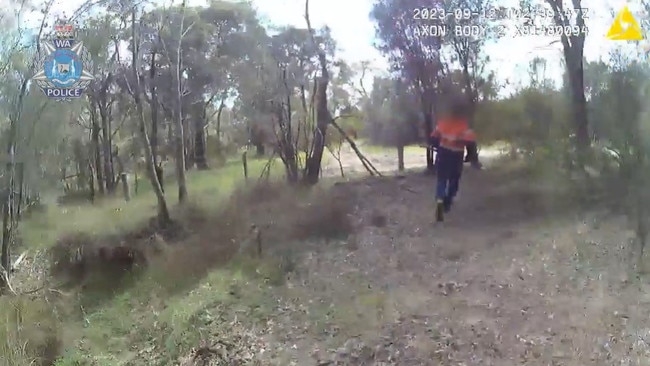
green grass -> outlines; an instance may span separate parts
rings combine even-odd
[[[281,284],[285,274],[277,262],[269,259],[263,261],[248,259],[232,262],[227,266],[213,270],[197,284],[179,293],[170,292],[168,287],[176,287],[165,282],[174,279],[155,269],[151,269],[130,289],[113,298],[103,306],[84,317],[83,321],[67,324],[67,334],[73,335],[76,341],[67,343],[68,347],[55,366],[91,365],[171,365],[181,356],[186,354],[202,340],[219,333],[228,334],[234,331],[234,326],[220,320],[222,313],[237,314],[250,323],[261,323],[276,305],[272,300],[270,283]]]
[[[224,326],[223,333],[231,333],[231,328],[215,320],[220,310],[225,308],[254,323],[261,322],[277,306],[270,292],[273,285],[283,284],[286,269],[274,259],[268,258],[262,261],[240,260],[210,271],[204,278],[194,281],[183,278],[175,278],[163,269],[152,266],[129,287],[111,297],[104,297],[95,306],[82,308],[88,299],[67,293],[62,303],[66,310],[55,309],[45,299],[29,300],[22,298],[0,298],[0,308],[10,310],[0,312],[0,337],[8,340],[0,345],[0,366],[30,366],[35,353],[25,343],[35,349],[49,341],[43,338],[44,333],[63,341],[65,349],[55,366],[95,365],[126,365],[131,359],[150,360],[136,365],[172,365],[179,356],[185,354],[210,332],[219,331],[215,327]],[[121,233],[135,229],[156,213],[156,200],[147,181],[143,179],[139,193],[128,202],[117,196],[94,205],[86,204],[62,207],[51,206],[46,212],[35,214],[20,225],[20,233],[27,247],[33,249],[45,249],[54,245],[59,238],[69,234],[82,233],[98,236]],[[218,210],[222,201],[244,182],[243,171],[240,158],[234,158],[223,167],[206,171],[189,171],[187,177],[190,200],[208,210]],[[256,182],[268,159],[249,159],[249,180]],[[172,176],[166,179],[166,195],[170,206],[177,203],[177,187]],[[285,170],[280,160],[272,164],[271,178],[282,178]],[[322,184],[326,186],[339,179],[325,178]],[[17,320],[14,309],[20,309],[22,322]],[[233,296],[233,289],[238,289],[239,295]],[[38,324],[35,329],[24,324]]]
[[[174,278],[166,278],[166,273],[149,269],[133,286],[83,315],[81,321],[70,316],[79,312],[79,299],[66,299],[66,306],[75,310],[61,312],[43,299],[33,299],[4,297],[0,298],[0,349],[0,366],[16,366],[31,365],[37,349],[54,339],[63,338],[68,349],[55,365],[61,366],[84,365],[119,365],[134,356],[131,347],[135,341],[146,350],[147,344],[165,348],[166,359],[159,364],[167,365],[180,353],[196,345],[197,336],[188,332],[196,314],[208,304],[224,300],[233,284],[244,283],[241,265],[232,265],[210,273],[193,291],[175,294],[170,290],[179,288]],[[156,213],[156,200],[150,188],[143,189],[128,202],[117,196],[95,205],[87,204],[62,207],[51,206],[43,213],[35,214],[21,224],[20,233],[27,247],[33,249],[44,249],[53,245],[59,238],[72,233],[85,233],[99,236],[124,232],[137,228]],[[209,210],[217,210],[222,201],[244,182],[241,160],[233,159],[223,167],[205,171],[189,171],[187,177],[188,189],[191,201]],[[248,159],[249,181],[257,181],[268,159]],[[177,185],[169,178],[166,185],[167,199],[170,206],[176,203]],[[285,171],[280,161],[275,161],[271,167],[271,178],[281,179]],[[268,266],[266,277],[279,277],[268,273],[277,272],[277,266]],[[256,296],[250,296],[249,304],[256,301]]]
[[[32,249],[41,249],[50,247],[60,238],[71,233],[84,233],[97,236],[121,233],[139,227],[156,213],[156,199],[146,179],[139,183],[143,188],[128,202],[118,197],[95,204],[70,205],[61,207],[50,204],[45,212],[35,214],[21,224],[19,230],[26,247]],[[189,199],[203,206],[217,206],[220,200],[229,195],[235,187],[244,181],[242,164],[240,160],[231,160],[223,167],[205,171],[189,171],[187,177]],[[256,181],[268,159],[249,159],[249,180]],[[172,179],[167,178],[165,189],[169,207],[176,204],[178,187]],[[282,163],[277,161],[272,164],[271,177],[280,177],[283,173]]]

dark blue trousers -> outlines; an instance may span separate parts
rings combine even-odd
[[[462,173],[464,156],[464,152],[458,152],[439,147],[436,154],[437,178],[436,199],[451,202],[458,192],[460,180]]]

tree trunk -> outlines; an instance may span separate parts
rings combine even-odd
[[[130,201],[130,193],[127,178],[127,174],[125,171],[124,166],[122,160],[118,154],[117,149],[116,150],[115,158],[118,168],[119,178],[122,184],[122,188],[125,201]]]
[[[157,166],[158,162],[158,148],[159,115],[158,100],[157,93],[157,89],[155,85],[156,71],[156,58],[157,54],[155,49],[151,56],[150,69],[150,76],[149,74],[150,81],[150,85],[149,89],[151,96],[150,102],[151,112],[151,120],[152,124],[151,137],[151,145],[154,165]]]
[[[318,46],[313,36],[313,31],[309,17],[309,0],[305,0],[305,17],[313,45],[318,49],[318,56],[321,72],[321,77],[316,79],[316,91],[315,95],[316,107],[316,127],[313,133],[313,148],[309,157],[307,157],[305,167],[306,169],[304,179],[306,183],[312,185],[317,183],[320,177],[322,157],[326,143],[325,138],[328,125],[332,122],[332,117],[328,109],[327,102],[327,90],[329,82],[329,73],[327,69],[327,62],[325,53]]]
[[[165,197],[160,183],[157,177],[153,163],[153,156],[144,118],[144,113],[139,95],[136,104],[136,108],[138,109],[140,138],[141,138],[144,151],[144,155],[146,163],[146,171],[157,199],[158,207],[158,218],[162,225],[168,224],[171,220]]]
[[[2,289],[9,286],[8,279],[9,274],[12,270],[11,265],[11,248],[14,243],[14,225],[16,208],[14,195],[15,189],[15,163],[16,141],[17,130],[16,121],[20,120],[19,114],[10,119],[11,123],[9,131],[7,154],[9,158],[9,162],[5,171],[6,179],[6,196],[4,197],[2,227],[2,248],[0,256],[0,263],[5,272],[0,274],[0,294]],[[21,90],[20,107],[22,110],[22,98],[24,95],[25,84]]]
[[[429,110],[424,112],[424,123],[426,138],[427,142],[430,136],[433,131],[434,125],[433,116],[432,112]],[[434,151],[432,147],[427,144],[426,155],[426,172],[430,174],[435,173],[434,155]]]
[[[88,159],[88,168],[89,172],[88,181],[88,187],[89,191],[90,201],[94,203],[96,198],[95,183],[94,179],[95,175],[94,175],[92,163]]]
[[[24,204],[24,186],[25,188],[24,181],[24,163],[17,163],[17,176],[18,194],[16,212],[16,221],[20,221],[22,214],[22,208]]]
[[[178,37],[178,45],[176,50],[175,71],[176,103],[175,130],[176,152],[175,150],[176,160],[176,169],[178,188],[178,197],[179,203],[183,203],[187,200],[186,170],[193,166],[193,159],[194,155],[190,139],[186,141],[187,137],[192,135],[190,132],[186,137],[186,132],[190,128],[188,119],[183,119],[183,106],[182,101],[183,89],[181,81],[182,69],[182,56],[181,58],[183,36],[185,20],[186,0],[183,0],[181,6],[181,19]]]
[[[585,160],[588,156],[590,147],[590,140],[588,128],[587,105],[584,89],[584,74],[583,65],[585,34],[581,32],[572,35],[565,34],[561,35],[560,39],[562,44],[568,78],[571,97],[571,103],[572,117],[574,124],[575,141],[577,153],[577,162],[580,168],[584,168]],[[571,26],[571,19],[565,16],[563,9],[563,4],[561,0],[546,0],[553,10],[555,15],[554,18],[557,26]],[[579,30],[585,28],[585,20],[582,14],[581,0],[572,0],[573,9],[578,11],[578,15],[575,19],[575,24]]]
[[[199,170],[204,170],[208,169],[207,161],[206,156],[206,145],[205,128],[205,124],[202,119],[196,118],[196,123],[194,127],[194,157],[196,165]]]
[[[2,291],[8,284],[5,280],[4,275],[8,276],[11,271],[11,240],[10,217],[10,210],[9,197],[5,197],[3,207],[2,234],[2,251],[0,257],[0,262],[3,271],[0,275],[0,294],[4,291]]]
[[[87,181],[88,177],[86,176],[87,168],[86,164],[87,162],[87,158],[83,152],[83,145],[80,139],[75,139],[73,142],[73,155],[75,160],[77,173],[77,189],[84,189],[87,185]]]
[[[307,158],[305,180],[307,184],[317,184],[320,175],[321,163],[325,145],[325,138],[328,126],[332,118],[327,107],[327,88],[329,81],[326,70],[325,75],[317,80],[316,101],[316,127],[313,134],[313,149],[311,155]]]
[[[221,121],[223,110],[225,106],[225,98],[224,96],[221,100],[217,113],[216,118],[216,132],[218,141],[221,142]]]
[[[144,156],[146,164],[146,171],[157,199],[158,207],[158,219],[161,225],[166,225],[170,223],[171,219],[166,200],[156,175],[152,149],[149,138],[142,104],[137,61],[138,57],[132,57],[132,70],[134,78],[133,98],[136,106],[139,128],[140,137],[144,151]],[[136,33],[136,11],[134,7],[132,11],[131,25],[132,47],[136,55],[139,48],[137,44]]]
[[[100,137],[100,127],[97,122],[96,113],[93,111],[95,107],[91,107],[91,118],[92,122],[91,133],[92,147],[94,155],[96,180],[99,192],[102,196],[105,192],[104,187],[105,187],[104,183],[105,181],[103,175],[102,166]]]
[[[244,175],[245,181],[248,181],[248,169],[247,154],[245,150],[242,154],[243,173]]]
[[[161,189],[162,192],[165,193],[164,186],[164,173],[163,169],[162,164],[158,164],[160,165],[155,166],[155,171],[157,179],[160,185]]]
[[[127,177],[127,173],[123,172],[121,173],[120,174],[120,178],[122,185],[123,193],[125,201],[130,201],[130,194],[128,182]]]
[[[107,194],[113,193],[115,189],[115,184],[114,171],[112,165],[112,142],[111,133],[110,118],[107,114],[105,107],[100,105],[99,109],[102,126],[103,157],[105,185]]]
[[[402,145],[398,145],[397,147],[398,167],[398,171],[402,172],[403,171],[405,170],[404,161],[404,146]]]
[[[139,182],[137,170],[134,170],[134,191],[135,195],[137,195],[139,190]],[[162,188],[162,183],[161,186]],[[164,193],[164,190],[163,191]]]
[[[575,55],[571,61],[567,60],[567,65],[570,82],[572,118],[574,122],[576,138],[576,146],[581,157],[584,158],[590,146],[590,141],[588,128],[587,103],[584,91],[584,76],[582,54],[579,50],[571,50]]]
[[[174,142],[174,132],[173,113],[172,116],[168,117],[167,128],[167,143],[165,147],[165,149],[163,149],[164,153],[163,161],[165,161],[170,158],[168,154],[171,154],[173,150]]]
[[[264,142],[257,142],[255,145],[256,151],[256,155],[257,157],[261,157],[264,156],[265,152],[265,147],[263,143]]]
[[[185,171],[189,171],[193,168],[195,161],[194,159],[195,155],[194,136],[195,138],[194,132],[192,126],[189,121],[189,118],[184,118],[183,121],[184,147]]]
[[[287,73],[285,68],[283,71],[283,81],[286,93],[286,97],[285,106],[278,109],[277,114],[277,122],[280,129],[280,134],[277,135],[276,144],[285,167],[288,182],[292,184],[299,181],[298,161],[296,151],[296,147],[294,144],[294,139],[292,125],[292,106],[291,102],[292,90],[289,86],[287,80]]]
[[[180,203],[185,203],[187,196],[185,161],[185,141],[183,121],[182,104],[181,67],[181,53],[182,33],[184,30],[184,23],[186,0],[183,0],[181,7],[181,11],[182,15],[179,38],[179,43],[176,51],[176,68],[175,72],[176,92],[176,114],[174,122],[175,122],[175,139],[176,171],[178,187],[178,199]]]

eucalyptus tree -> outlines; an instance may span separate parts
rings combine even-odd
[[[377,48],[388,57],[392,70],[398,73],[416,89],[419,97],[420,109],[424,118],[424,132],[427,136],[433,131],[436,100],[440,79],[445,74],[445,65],[440,55],[444,40],[443,34],[438,32],[422,34],[423,20],[427,26],[427,32],[438,27],[444,27],[444,17],[438,17],[434,19],[418,19],[414,14],[414,9],[432,9],[430,1],[423,0],[411,1],[407,0],[376,0],[370,15],[375,24],[378,41]],[[432,148],[428,147],[426,155],[427,172],[434,172],[435,168]],[[441,2],[435,6],[443,7]]]
[[[164,117],[171,119],[179,103],[175,102],[172,83],[174,72],[178,65],[178,55],[181,54],[182,96],[180,108],[185,127],[194,133],[185,141],[189,148],[185,151],[189,167],[196,161],[198,167],[202,169],[207,168],[207,159],[205,155],[205,131],[209,116],[208,110],[217,108],[227,99],[233,96],[238,83],[237,64],[251,61],[250,51],[259,46],[260,41],[256,35],[261,27],[253,10],[248,4],[217,1],[211,3],[206,7],[187,7],[185,14],[185,23],[188,27],[182,32],[183,36],[179,54],[178,50],[179,28],[182,17],[179,6],[167,9],[157,8],[144,15],[144,32],[148,33],[149,50],[146,54],[149,73],[147,81],[151,90],[155,90],[156,101],[151,101],[161,107]]]
[[[585,159],[588,155],[590,146],[589,127],[587,108],[587,101],[585,93],[584,66],[584,49],[585,37],[588,32],[587,23],[590,17],[589,10],[581,0],[521,0],[522,6],[533,8],[545,7],[551,11],[550,24],[543,24],[543,26],[552,25],[567,30],[558,35],[559,40],[562,46],[569,96],[569,104],[572,115],[574,142],[577,153],[577,164],[584,166]],[[531,20],[544,22],[545,18]]]
[[[11,270],[11,248],[15,240],[15,235],[21,203],[16,196],[17,189],[23,182],[17,182],[16,168],[18,161],[20,146],[20,128],[25,120],[25,110],[26,100],[30,98],[30,87],[35,90],[37,86],[30,82],[32,77],[36,73],[40,54],[40,40],[46,29],[48,17],[53,1],[51,0],[44,4],[21,3],[13,14],[4,13],[2,24],[4,28],[1,47],[5,51],[0,61],[0,73],[4,82],[12,86],[0,100],[6,116],[2,130],[4,135],[6,168],[2,174],[5,181],[5,189],[2,195],[3,204],[2,215],[2,246],[0,256],[0,289],[9,288],[9,274]],[[37,31],[32,37],[27,36],[29,30],[25,26],[24,19],[34,8],[38,9],[41,4],[40,12],[42,17]],[[15,17],[6,19],[7,15]]]
[[[121,31],[119,19],[115,13],[107,13],[85,19],[81,34],[85,46],[94,60],[92,72],[96,79],[87,90],[87,105],[93,150],[94,164],[94,170],[99,191],[113,193],[116,187],[116,173],[114,167],[113,137],[115,127],[113,123],[118,96],[115,80],[120,60],[120,43],[122,39],[119,36]]]

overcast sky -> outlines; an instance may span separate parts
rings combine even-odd
[[[354,62],[370,59],[378,70],[387,70],[387,63],[373,46],[374,38],[374,26],[368,17],[374,0],[310,0],[310,17],[315,26],[325,24],[329,25],[345,59]],[[537,55],[548,59],[550,76],[559,83],[562,75],[560,60],[562,56],[560,43],[547,47],[554,39],[541,37],[516,37],[510,36],[502,39],[495,44],[488,45],[486,51],[492,61],[490,68],[496,71],[499,79],[503,81],[508,80],[515,84],[519,82],[526,82],[529,61]],[[585,55],[588,60],[596,60],[606,56],[614,47],[630,47],[630,43],[605,40],[605,36],[614,18],[614,12],[618,12],[626,3],[622,1],[583,0],[583,4],[589,4],[589,17],[587,23],[590,33],[586,40]],[[276,23],[291,24],[304,27],[304,0],[254,0],[253,2],[261,12]],[[639,13],[638,5],[632,2],[628,4],[634,15]],[[512,0],[507,5],[516,8],[519,0]]]
[[[339,46],[341,57],[350,62],[370,61],[377,72],[387,71],[387,64],[385,60],[373,46],[374,40],[374,26],[368,17],[374,0],[310,0],[310,17],[314,28],[327,24],[332,30],[333,35]],[[559,83],[562,73],[560,61],[562,56],[560,43],[550,47],[544,47],[552,42],[554,38],[534,37],[515,37],[509,36],[485,48],[492,61],[489,67],[497,72],[497,77],[502,81],[509,80],[512,84],[525,83],[529,61],[537,55],[548,59],[550,76]],[[614,13],[621,9],[626,2],[618,0],[613,2],[602,0],[583,0],[589,7],[589,17],[587,24],[590,32],[586,40],[585,55],[588,60],[596,60],[600,58],[607,58],[609,51],[617,47],[633,47],[629,42],[605,40],[605,35],[614,17]],[[304,10],[304,0],[252,0],[254,4],[263,16],[273,23],[281,25],[287,24],[301,27],[305,27]],[[54,7],[55,12],[69,12],[84,1],[80,0],[57,0]],[[634,15],[640,16],[638,4],[631,0],[628,4]],[[205,3],[205,0],[188,0],[191,5]],[[505,0],[510,2],[509,6],[516,7],[519,0]],[[370,85],[372,75],[368,75],[366,85]]]

